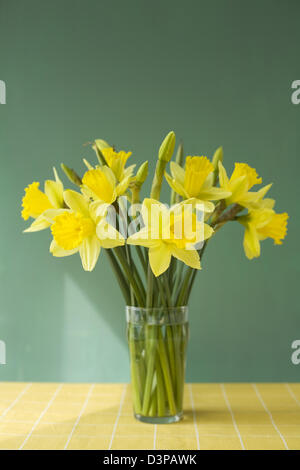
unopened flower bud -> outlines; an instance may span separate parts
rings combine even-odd
[[[100,139],[96,139],[95,142],[95,144],[100,151],[101,151],[105,148],[107,148],[111,146],[104,140]]]
[[[213,157],[212,162],[213,165],[215,170],[219,169],[218,168],[218,164],[220,162],[218,161],[223,162],[223,148],[221,145],[215,152]]]
[[[61,167],[62,169],[68,178],[71,182],[78,186],[80,186],[82,185],[82,181],[78,174],[72,169],[68,167],[64,164],[62,162]]]
[[[172,157],[174,151],[176,138],[175,137],[175,133],[172,131],[170,131],[165,138],[162,143],[159,150],[159,154],[158,157],[160,161],[169,162]]]
[[[145,181],[148,175],[148,161],[145,161],[139,168],[136,175],[135,182],[138,186],[141,186]]]

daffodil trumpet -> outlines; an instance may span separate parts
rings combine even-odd
[[[149,197],[141,197],[148,174],[148,161],[143,162],[136,171],[134,163],[127,166],[132,157],[132,151],[118,150],[102,139],[96,139],[92,145],[97,157],[96,161],[84,159],[86,170],[81,175],[66,165],[61,166],[69,181],[76,186],[76,190],[66,188],[54,167],[54,179],[46,180],[43,188],[37,180],[27,186],[22,201],[22,216],[24,220],[32,219],[31,225],[23,232],[33,232],[48,229],[52,238],[49,251],[54,258],[62,258],[78,254],[84,271],[92,272],[105,252],[113,270],[127,306],[127,325],[135,415],[141,420],[155,423],[176,421],[181,417],[185,363],[185,354],[188,337],[187,308],[197,274],[203,268],[203,256],[211,241],[228,222],[237,222],[242,230],[244,253],[249,260],[261,255],[261,243],[269,237],[277,245],[281,245],[286,235],[288,216],[286,212],[276,213],[274,200],[266,196],[272,184],[262,185],[262,178],[248,163],[236,162],[231,173],[227,173],[224,164],[223,148],[219,147],[211,158],[200,153],[185,156],[182,143],[175,149],[175,133],[171,131],[167,134],[159,148]],[[169,207],[160,200],[164,182],[171,190]],[[176,156],[172,162],[174,151]]]

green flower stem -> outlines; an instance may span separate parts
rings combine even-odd
[[[167,162],[163,160],[158,160],[156,166],[154,177],[152,184],[151,191],[151,198],[158,200],[160,199],[160,195],[163,178]]]
[[[129,287],[125,277],[124,276],[116,259],[114,254],[111,249],[106,249],[105,251],[115,274],[126,303],[126,305],[130,305],[130,300]]]
[[[156,362],[156,367],[157,387],[157,400],[158,416],[164,416],[165,414],[165,404],[166,400],[164,383],[163,376],[159,359],[157,357]]]
[[[175,384],[176,378],[176,371],[175,358],[174,343],[172,327],[169,325],[167,325],[166,328],[167,343],[168,355],[169,360],[172,383]]]
[[[182,142],[181,142],[178,147],[176,154],[175,160],[178,165],[183,166],[184,153],[183,146]],[[178,193],[177,193],[172,189],[171,193],[170,202],[171,207],[172,205],[177,203],[180,201],[180,197]]]
[[[141,385],[141,380],[139,380],[139,374],[138,374],[136,349],[136,345],[135,341],[131,337],[132,333],[131,332],[133,328],[134,327],[130,327],[129,339],[130,361],[131,372],[132,386],[134,398],[133,397],[135,412],[138,414],[142,413],[141,412],[141,405],[140,390],[142,390]]]
[[[146,304],[146,308],[150,308],[152,307],[153,293],[153,281],[154,277],[151,268],[150,263],[148,263],[147,282],[147,289]]]
[[[175,334],[175,338],[174,340],[175,344],[175,348],[176,376],[176,393],[177,405],[178,409],[180,408],[182,401],[183,385],[182,380],[183,382],[183,363],[184,357],[181,353],[181,346],[183,341],[184,341],[182,333],[183,325],[174,325]]]
[[[172,257],[172,258],[168,272],[168,277],[169,285],[171,286],[173,285],[174,277],[176,272],[177,262],[178,260],[176,258]]]
[[[147,415],[149,410],[151,393],[154,373],[154,369],[156,358],[156,344],[157,328],[154,324],[151,329],[150,333],[152,333],[151,337],[148,338],[147,343],[148,347],[147,362],[147,370],[145,386],[143,399],[142,412],[143,415]]]
[[[151,403],[149,411],[149,415],[152,416],[156,416],[157,412],[157,386],[155,386],[153,391],[152,394],[151,399]]]
[[[129,264],[131,271],[132,269],[132,261],[131,256],[130,249],[129,245],[125,244],[125,250],[128,264]],[[136,305],[135,297],[134,292],[132,285],[130,285],[130,295],[131,305],[134,306]]]
[[[147,276],[147,262],[145,258],[144,257],[143,251],[139,245],[136,245],[135,247],[143,269],[145,275]]]
[[[126,258],[123,253],[118,247],[113,249],[130,283],[133,288],[137,301],[139,306],[142,307],[145,305],[145,301],[143,295],[140,291],[139,287],[127,261]]]
[[[187,290],[186,299],[186,303],[188,303],[191,293],[194,282],[197,274],[198,270],[194,269],[191,271],[193,271],[189,285]],[[198,251],[200,259],[201,262],[203,258],[203,257],[208,241],[209,240],[206,240],[201,250]]]
[[[147,415],[150,405],[151,393],[153,386],[153,382],[155,370],[156,354],[156,349],[158,349],[158,355],[162,371],[169,407],[171,414],[176,414],[176,406],[174,396],[173,387],[169,365],[165,344],[165,341],[162,334],[161,327],[153,325],[150,332],[151,336],[149,334],[148,343],[148,348],[147,371],[146,378],[143,401],[142,410],[143,415]]]
[[[175,386],[177,378],[177,369],[180,368],[180,357],[178,361],[178,355],[176,349],[174,346],[174,331],[172,325],[167,325],[166,328],[167,347],[168,357],[168,361],[170,365],[170,373],[173,385],[175,390]],[[164,275],[165,287],[165,291],[164,290],[160,278],[157,279],[159,288],[163,302],[165,307],[169,306],[170,308],[172,305],[172,303],[170,291],[168,283],[168,278]],[[165,298],[165,294],[166,292],[166,296],[167,300]]]
[[[173,380],[174,385],[174,389],[176,389],[176,396],[178,409],[180,407],[182,399],[182,377],[183,373],[182,366],[182,360],[180,352],[180,345],[182,341],[182,325],[167,325],[168,345],[170,362]],[[171,294],[167,278],[165,280],[165,285],[169,307],[170,305],[172,308],[172,301]]]
[[[159,328],[158,337],[158,348],[160,360],[161,365],[165,382],[165,384],[169,405],[169,407],[171,414],[176,414],[176,408],[173,390],[172,382],[171,377],[165,345],[161,330]]]
[[[176,357],[174,345],[174,331],[172,326],[167,324],[166,328],[167,346],[168,352],[168,356],[170,365],[172,381],[175,387],[176,379],[176,372],[177,368],[176,361]],[[167,306],[171,308],[172,306],[171,292],[170,291],[168,276],[164,273],[163,278],[164,284],[167,301]]]
[[[153,325],[152,326],[148,325],[146,328],[146,344],[147,370],[145,386],[143,404],[143,414],[147,414],[150,403],[151,396],[152,384],[154,377],[154,370],[156,359],[157,328],[157,326]],[[146,308],[152,308],[153,304],[153,292],[154,276],[151,269],[150,262],[148,262],[147,275],[147,287],[146,304]],[[153,394],[152,399],[153,401]]]
[[[189,268],[186,273],[184,279],[183,283],[177,298],[176,304],[177,306],[181,306],[184,305],[186,296],[187,290],[191,276],[192,276],[193,270],[192,268]]]
[[[175,281],[173,292],[175,297],[176,296],[178,291],[181,284],[183,271],[184,267],[184,263],[182,262],[180,262],[178,269],[177,269]],[[173,299],[176,300],[176,299],[177,298]]]
[[[146,297],[146,293],[144,285],[141,279],[140,274],[137,268],[135,263],[132,263],[131,266],[132,269],[135,277],[137,281],[139,288],[144,298]]]
[[[172,301],[170,289],[168,276],[165,272],[163,275],[164,284],[167,300],[168,307],[172,307]]]

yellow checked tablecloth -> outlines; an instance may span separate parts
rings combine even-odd
[[[94,384],[16,383],[1,382],[0,387],[0,449],[144,449],[148,450],[157,449],[177,450],[188,449],[300,449],[300,384],[186,384],[184,401],[185,417],[180,423],[165,425],[152,425],[140,423],[133,418],[130,391],[130,386],[119,384]]]

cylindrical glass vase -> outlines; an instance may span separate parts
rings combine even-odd
[[[127,334],[130,356],[131,381],[134,413],[137,419],[144,422],[156,424],[178,422],[182,415],[183,394],[185,374],[186,351],[188,340],[188,307],[182,307],[166,308],[162,307],[150,308],[143,308],[126,306]]]

